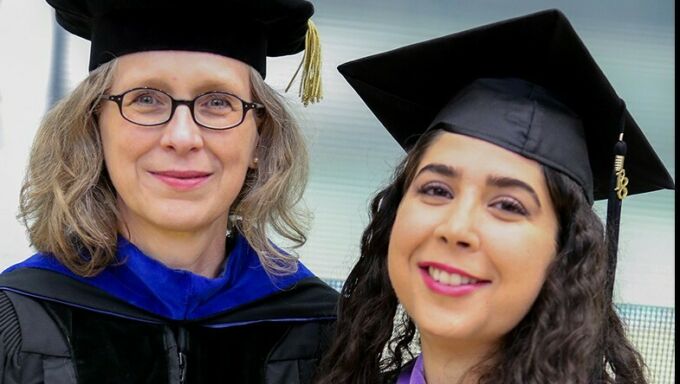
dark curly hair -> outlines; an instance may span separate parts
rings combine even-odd
[[[500,348],[475,368],[481,383],[646,383],[642,359],[626,338],[622,323],[606,293],[607,271],[606,237],[602,223],[589,204],[581,187],[568,177],[545,166],[544,174],[558,218],[557,255],[549,268],[545,282],[532,308],[516,327],[504,337]],[[376,195],[371,204],[369,224],[362,236],[360,259],[349,275],[341,291],[336,337],[320,366],[318,384],[394,383],[405,363],[413,358],[410,348],[416,335],[416,327],[408,315],[398,310],[398,300],[389,280],[387,269],[387,252],[390,235],[400,201],[413,178],[418,165],[426,150],[442,131],[433,130],[423,135],[397,168],[390,184]]]

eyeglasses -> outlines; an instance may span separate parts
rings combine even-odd
[[[103,95],[102,99],[115,102],[118,106],[122,117],[135,124],[143,126],[156,126],[164,124],[171,120],[177,107],[185,104],[189,109],[195,123],[200,126],[215,130],[223,130],[233,128],[239,125],[244,121],[246,113],[250,110],[264,109],[264,105],[253,102],[247,102],[235,95],[225,92],[209,92],[202,94],[191,100],[177,100],[165,92],[157,89],[145,87],[131,89],[119,95]]]

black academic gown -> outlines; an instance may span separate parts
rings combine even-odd
[[[75,276],[48,255],[37,255],[0,275],[0,371],[5,383],[51,382],[58,383],[309,383],[330,338],[335,319],[336,292],[313,275],[301,264],[297,273],[278,279],[267,276],[245,239],[239,237],[220,279],[207,279],[182,271],[170,270],[144,255],[130,243],[119,243],[119,257],[127,261],[116,267],[110,267],[97,277],[88,279]]]

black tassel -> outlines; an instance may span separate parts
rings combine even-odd
[[[606,224],[608,244],[608,274],[606,290],[608,299],[612,300],[617,260],[620,220],[622,201],[627,195],[627,188],[628,180],[625,174],[625,169],[623,168],[627,147],[621,133],[619,140],[615,145],[614,150],[615,158],[610,183],[609,194],[607,208],[607,217]]]
[[[627,149],[627,145],[623,139],[624,134],[626,109],[625,104],[621,99],[620,128],[620,132],[618,140],[614,146],[614,164],[610,180],[607,208],[607,214],[606,221],[608,261],[607,266],[607,276],[605,284],[605,292],[603,313],[604,317],[604,322],[602,331],[603,365],[597,367],[599,371],[596,377],[599,377],[601,382],[604,382],[607,362],[610,361],[610,352],[607,346],[608,335],[610,331],[609,314],[613,304],[613,294],[617,262],[618,244],[622,201],[627,195],[627,190],[628,180],[625,175],[624,162]]]

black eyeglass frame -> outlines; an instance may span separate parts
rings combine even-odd
[[[174,98],[166,92],[152,87],[136,87],[117,95],[102,95],[101,99],[115,102],[118,106],[120,115],[126,120],[134,124],[141,126],[158,126],[168,123],[174,115],[176,108],[180,105],[186,105],[189,109],[193,120],[198,126],[212,130],[226,130],[234,128],[242,124],[248,111],[251,110],[260,110],[266,107],[258,102],[248,102],[236,95],[228,92],[220,91],[209,91],[201,94],[190,100],[179,100]],[[162,93],[170,98],[171,102],[171,109],[169,117],[163,122],[151,124],[142,124],[134,121],[125,116],[122,110],[123,106],[122,103],[126,94],[139,90],[151,90]],[[240,121],[233,125],[225,127],[213,127],[200,123],[196,118],[194,111],[194,106],[197,99],[209,94],[219,94],[228,95],[236,98],[242,103],[243,111]]]

